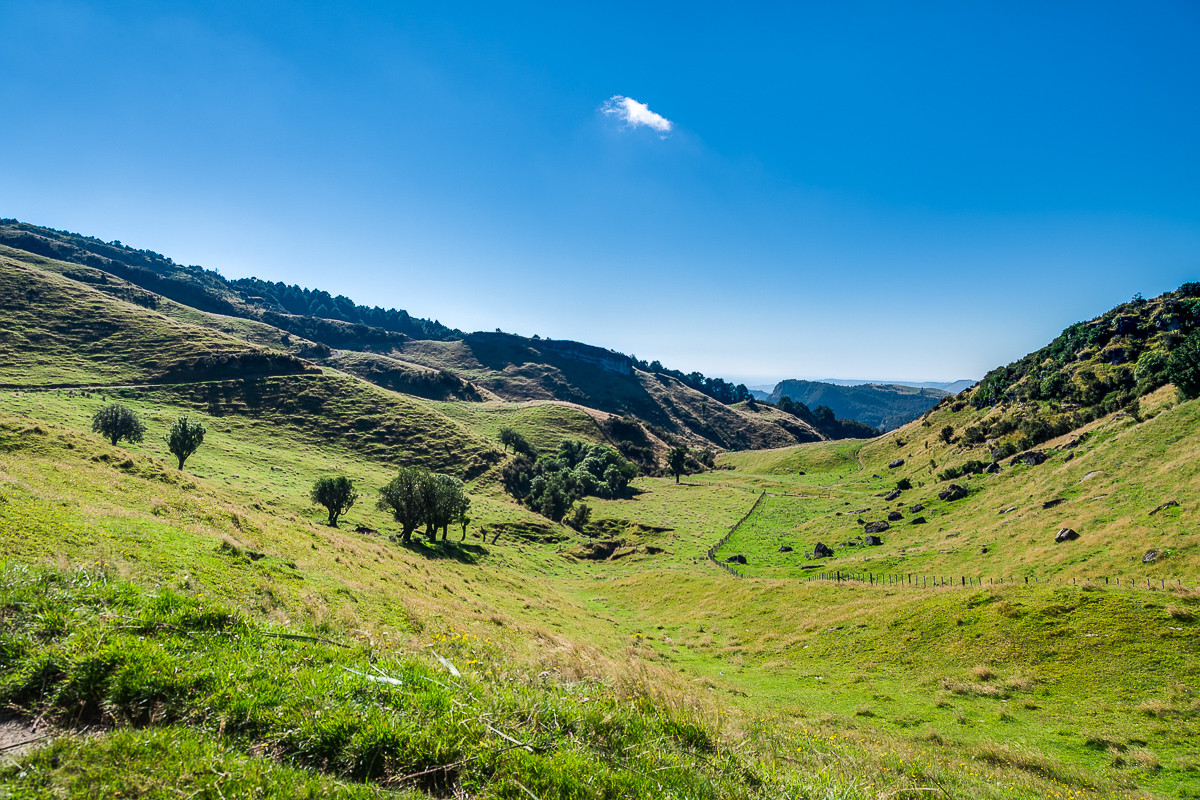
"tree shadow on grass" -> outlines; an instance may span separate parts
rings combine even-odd
[[[451,559],[466,564],[475,564],[488,553],[487,549],[481,545],[468,542],[444,540],[433,542],[426,540],[418,539],[414,537],[411,541],[400,545],[421,556],[433,559]]]

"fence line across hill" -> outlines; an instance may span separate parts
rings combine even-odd
[[[924,589],[943,588],[968,588],[1051,584],[1083,586],[1111,586],[1141,589],[1194,588],[1183,584],[1181,579],[1156,579],[1146,578],[1144,587],[1141,579],[1127,577],[1123,583],[1120,577],[1082,578],[995,577],[957,576],[933,576],[914,573],[882,573],[834,570],[807,574],[804,578],[807,582],[822,581],[841,583],[853,583],[870,586],[901,586]],[[707,553],[709,560],[738,579],[747,577],[728,563],[717,559],[716,554],[757,509],[767,495],[763,490],[752,506]]]
[[[716,553],[726,544],[729,539],[737,530],[756,510],[766,496],[766,492],[762,491],[752,506],[730,529],[724,536],[706,552],[709,560],[737,578],[745,577],[726,562],[719,561],[716,557]]]
[[[1133,589],[1146,589],[1189,588],[1179,579],[1156,579],[1146,578],[1144,587],[1140,578],[1126,578],[1123,585],[1121,578],[1048,578],[1026,577],[1020,578],[960,576],[932,576],[910,573],[886,573],[833,571],[806,575],[806,581],[826,581],[842,583],[855,583],[873,586],[903,586],[917,588],[941,588],[945,587],[968,588],[1052,584],[1082,586],[1123,586]]]

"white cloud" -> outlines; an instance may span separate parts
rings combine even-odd
[[[646,126],[660,133],[665,134],[671,131],[674,126],[671,121],[649,109],[648,105],[622,95],[615,95],[607,100],[601,108],[602,113],[619,118],[631,127]]]

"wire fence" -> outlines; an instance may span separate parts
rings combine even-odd
[[[1099,587],[1104,586],[1123,587],[1133,589],[1179,589],[1194,588],[1183,583],[1181,579],[1112,577],[1090,578],[1062,577],[1050,578],[1028,577],[997,577],[924,575],[911,573],[887,573],[830,571],[805,575],[805,581],[825,581],[885,587],[892,586],[903,586],[917,588],[966,588],[1044,585],[1050,584]]]
[[[915,573],[884,573],[832,570],[806,574],[803,578],[806,582],[823,581],[885,587],[896,586],[925,589],[946,588],[966,588],[1045,585],[1050,584],[1098,587],[1105,586],[1134,589],[1177,589],[1200,588],[1200,583],[1190,586],[1180,579],[1115,577],[1085,578],[1067,577],[1043,578],[1034,576],[1008,577],[930,575]],[[732,566],[731,562],[718,560],[716,554],[754,513],[768,494],[764,490],[753,505],[707,553],[709,560],[738,579],[747,577]]]
[[[754,504],[730,529],[724,536],[707,551],[708,559],[732,575],[739,578],[745,577],[727,562],[718,560],[716,554],[728,541],[737,530],[757,509],[762,502],[766,495],[765,491],[760,493]]]

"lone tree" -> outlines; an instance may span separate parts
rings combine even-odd
[[[686,472],[687,454],[686,447],[678,446],[671,449],[667,459],[669,471],[675,476],[677,485],[680,480],[680,476]]]
[[[350,509],[358,498],[358,492],[354,490],[353,482],[345,476],[327,476],[318,479],[314,484],[311,491],[311,499],[316,504],[322,505],[328,510],[329,525],[336,528],[338,518]]]
[[[206,430],[202,423],[192,421],[186,416],[176,418],[166,438],[169,450],[178,460],[178,468],[182,470],[186,459],[195,452],[203,441]]]
[[[109,404],[97,411],[92,420],[92,430],[108,438],[114,447],[122,437],[130,442],[140,442],[144,439],[145,426],[139,417],[132,409],[120,404]]]
[[[942,441],[948,444],[952,443],[954,435],[954,428],[950,425],[946,425],[941,430],[939,435]]]

